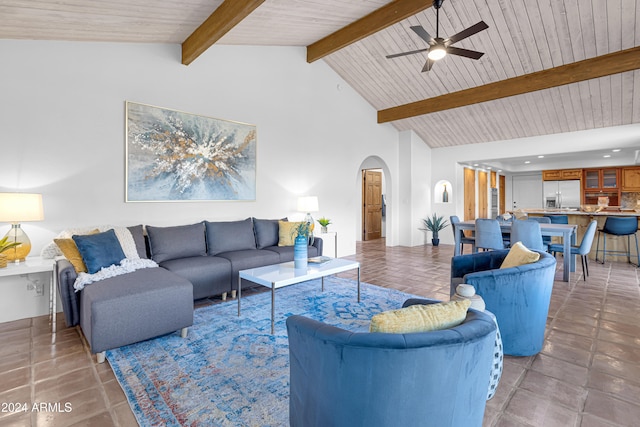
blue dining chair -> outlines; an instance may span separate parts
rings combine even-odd
[[[472,252],[474,252],[473,248],[475,244],[475,238],[473,237],[467,237],[463,234],[461,238],[460,253],[461,255],[464,251],[464,244],[471,244],[472,246]],[[454,237],[454,241],[455,243],[456,232],[457,232],[456,228],[456,224],[460,223],[460,220],[458,216],[454,215],[453,214],[450,218],[451,227],[453,232]]]
[[[579,246],[571,246],[571,255],[581,255],[584,282],[589,274],[588,269],[588,255],[590,252],[597,228],[597,220],[592,220],[587,227],[585,233]],[[549,247],[549,251],[555,256],[557,252],[563,253],[564,249],[563,244],[551,244]]]
[[[534,220],[529,219],[527,220],[515,220],[512,225],[511,230],[511,243],[520,242],[527,248],[532,250],[547,251],[547,246],[543,242],[540,226],[540,223]]]
[[[566,215],[546,215],[543,217],[549,218],[552,224],[568,224],[568,216]]]
[[[640,254],[638,251],[638,241],[637,237],[638,225],[638,218],[634,217],[620,217],[610,216],[606,218],[603,228],[598,230],[598,234],[596,254],[596,261],[598,261],[600,235],[602,234],[604,238],[603,245],[603,258],[602,262],[604,265],[606,254],[608,253],[616,255],[627,255],[628,262],[631,263],[630,254],[631,249],[630,244],[630,236],[634,234],[636,242],[636,252],[638,259],[638,264],[640,267]],[[619,236],[627,236],[627,251],[614,251],[606,249],[606,235]]]
[[[501,228],[498,220],[479,218],[475,220],[475,243],[474,252],[478,252],[478,249],[489,250],[496,250],[505,249]]]
[[[529,216],[528,219],[536,221],[541,224],[551,224],[552,222],[551,218],[547,216],[538,217],[534,216]],[[551,236],[544,236],[542,237],[543,241],[543,244],[547,246],[551,245]]]

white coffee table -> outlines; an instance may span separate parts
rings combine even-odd
[[[307,269],[294,269],[294,262],[289,262],[239,271],[238,296],[238,316],[241,316],[241,289],[242,279],[267,287],[271,288],[271,333],[274,333],[275,289],[299,283],[318,278],[322,278],[322,291],[324,291],[324,277],[354,269],[357,269],[357,299],[360,303],[360,262],[337,258],[335,258],[322,264],[315,264],[309,263]]]

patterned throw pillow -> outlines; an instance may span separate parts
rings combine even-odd
[[[466,317],[467,311],[472,301],[466,299],[461,301],[452,301],[427,305],[418,304],[396,310],[387,311],[373,316],[370,325],[370,332],[397,333],[410,333],[440,330],[454,327],[462,323]]]

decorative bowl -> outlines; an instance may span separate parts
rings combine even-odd
[[[591,213],[595,213],[599,212],[604,209],[604,206],[596,205],[581,205],[581,210],[584,212]]]

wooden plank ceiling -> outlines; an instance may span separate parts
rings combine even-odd
[[[431,72],[421,73],[427,55],[423,53],[391,59],[384,58],[389,54],[424,48],[426,44],[408,27],[421,24],[430,34],[435,35],[435,12],[430,0],[226,0],[247,4],[256,10],[245,10],[246,16],[234,26],[212,21],[224,11],[222,0],[5,0],[0,3],[0,39],[29,39],[187,44],[189,36],[222,44],[253,45],[307,46],[310,61],[322,56],[322,48],[333,52],[321,58],[376,109],[406,112],[401,106],[438,97],[454,97],[456,92],[482,87],[500,90],[499,81],[527,81],[532,73],[564,71],[570,83],[497,99],[488,96],[486,101],[410,117],[391,121],[398,130],[413,130],[433,148],[640,123],[640,53],[640,21],[640,0],[446,0],[440,11],[440,36],[450,36],[482,20],[489,25],[488,29],[457,43],[458,47],[486,52],[480,60],[449,56],[435,64]],[[630,70],[581,81],[571,80],[566,65],[630,49],[625,60]],[[372,34],[365,32],[351,44],[336,46],[338,37],[327,42],[325,38],[340,30],[349,37],[369,25],[386,27]],[[219,25],[217,31],[200,38],[195,32],[201,25],[211,32],[209,25]],[[198,57],[196,48],[186,63]],[[614,55],[612,61],[623,61]]]

